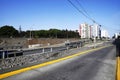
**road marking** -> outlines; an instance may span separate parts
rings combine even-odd
[[[69,56],[65,57],[55,60],[50,61],[36,65],[25,68],[14,71],[13,71],[6,73],[0,75],[0,79],[6,78],[20,73],[31,70],[38,68],[39,68],[52,64],[65,60],[78,56],[82,54],[84,54],[90,52],[96,51],[104,48],[108,47],[110,46],[105,46],[103,47],[92,49],[85,51],[74,54]]]
[[[117,57],[117,64],[116,68],[117,66],[116,75],[116,80],[120,80],[120,57]]]

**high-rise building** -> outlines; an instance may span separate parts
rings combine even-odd
[[[95,37],[99,39],[101,36],[101,32],[100,25],[99,25],[95,23],[94,24],[92,28],[93,28],[93,37]]]
[[[96,38],[97,36],[98,40],[101,36],[101,34],[100,25],[96,24],[92,25],[88,25],[87,23],[82,23],[84,24],[80,24],[79,33],[79,34],[81,37],[82,38],[94,38],[95,37]]]
[[[120,33],[115,33],[115,37],[116,39],[119,35],[120,37]]]
[[[90,25],[90,32],[91,38],[94,38],[94,26],[92,25]]]
[[[102,28],[101,33],[101,37],[103,37],[108,38],[109,36],[108,31],[107,30],[103,30]]]
[[[81,37],[82,38],[90,38],[90,31],[91,33],[89,25],[86,23],[82,23],[84,24],[80,24],[79,30],[79,34]]]

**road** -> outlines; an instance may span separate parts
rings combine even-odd
[[[83,54],[79,56],[69,59],[53,64],[40,68],[35,69],[24,72],[13,76],[12,76],[9,77],[1,80],[115,80],[115,70],[116,62],[115,58],[116,60],[115,53],[115,47],[112,46],[96,51],[85,54]]]

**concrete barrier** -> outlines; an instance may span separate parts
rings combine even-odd
[[[32,48],[41,47],[43,45],[41,44],[34,44],[32,45],[28,45],[28,48]]]

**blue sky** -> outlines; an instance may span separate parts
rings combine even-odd
[[[63,29],[75,30],[79,29],[79,24],[83,23],[85,22],[89,24],[93,24],[93,22],[84,16],[80,13],[66,0],[0,0],[0,26],[9,25],[11,25],[14,26],[17,30],[21,24],[22,30],[28,30],[32,29],[33,30],[48,29],[52,28]],[[112,35],[116,32],[119,32],[120,30],[120,21],[119,23],[120,17],[120,0],[78,0],[90,16],[96,21],[100,24],[105,26],[102,26],[102,28],[109,30],[110,35]],[[76,0],[70,0],[81,10],[82,10],[80,6],[77,4]]]

